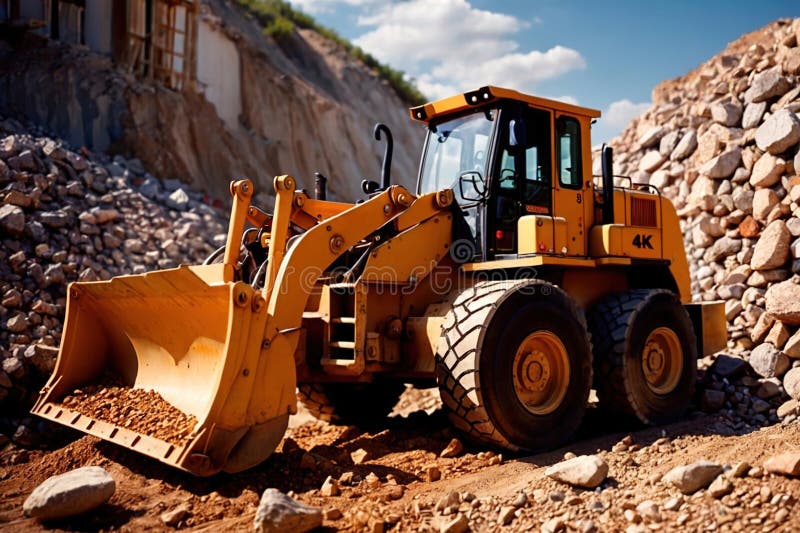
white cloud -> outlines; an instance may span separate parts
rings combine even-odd
[[[531,27],[531,23],[509,15],[475,8],[466,0],[410,0],[383,6],[376,11],[359,17],[358,24],[371,29],[355,40],[356,44],[380,60],[408,74],[427,97],[434,99],[489,84],[502,86],[533,93],[540,82],[555,78],[573,70],[585,68],[587,62],[577,50],[557,45],[545,51],[533,50],[522,52],[513,35]],[[534,20],[534,24],[540,24],[541,20]]]
[[[350,6],[362,6],[373,3],[376,0],[291,0],[290,4],[294,7],[301,10],[306,13],[313,14],[324,13],[332,11],[336,6],[342,4]]]
[[[627,126],[632,120],[640,115],[652,105],[650,102],[634,103],[627,98],[611,103],[603,113],[601,119],[604,124],[613,129],[621,130]]]

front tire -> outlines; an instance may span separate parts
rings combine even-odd
[[[594,342],[595,382],[600,408],[610,412],[628,414],[647,424],[656,425],[674,421],[684,414],[694,393],[697,370],[697,351],[696,338],[689,315],[674,293],[661,289],[649,290],[634,290],[608,296],[589,313],[589,327]]]
[[[591,346],[582,313],[572,299],[559,288],[539,280],[480,283],[458,296],[445,320],[437,352],[437,380],[444,405],[453,424],[473,440],[510,449],[540,450],[560,446],[570,439],[581,422],[586,407],[592,379]]]

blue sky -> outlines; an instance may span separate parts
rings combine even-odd
[[[431,99],[490,83],[548,97],[567,100],[603,111],[604,117],[594,126],[593,143],[604,142],[620,131],[631,119],[649,106],[652,88],[660,81],[682,75],[725,48],[729,42],[776,19],[800,16],[800,0],[711,0],[639,1],[625,0],[610,2],[555,0],[514,0],[502,2],[483,0],[290,0],[293,6],[313,15],[317,20],[352,41],[382,61],[413,76],[421,90]]]

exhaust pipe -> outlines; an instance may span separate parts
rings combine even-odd
[[[315,198],[318,200],[326,200],[326,190],[327,178],[319,172],[315,172]]]
[[[614,224],[614,207],[613,192],[614,188],[613,165],[613,148],[603,143],[601,150],[601,166],[603,186],[603,195],[602,218],[603,224]]]
[[[385,133],[387,139],[387,143],[384,155],[382,166],[380,190],[386,190],[390,185],[390,172],[393,150],[393,138],[391,132],[387,126],[382,123],[377,123],[374,128],[374,136],[376,140],[381,141],[381,132]]]

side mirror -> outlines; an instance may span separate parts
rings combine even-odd
[[[476,171],[464,171],[459,176],[458,182],[459,186],[459,194],[464,200],[473,202],[482,201],[487,197],[487,192],[486,183],[480,172]]]

